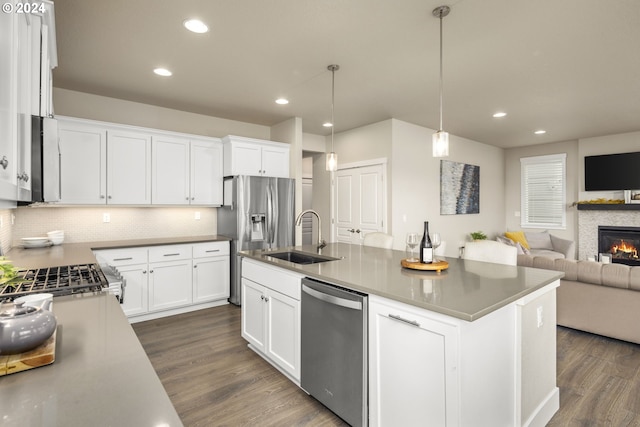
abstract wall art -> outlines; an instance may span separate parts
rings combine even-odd
[[[441,160],[440,167],[440,179],[441,183],[440,194],[440,215],[469,214],[475,214],[479,213],[479,187],[480,167],[478,166],[444,160]]]

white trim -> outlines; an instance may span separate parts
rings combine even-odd
[[[376,159],[372,159],[354,162],[350,163],[338,164],[338,170],[353,168],[363,167],[368,166],[383,165],[387,165],[387,158],[380,158]]]

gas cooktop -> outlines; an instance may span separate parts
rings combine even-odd
[[[100,291],[108,287],[107,279],[101,270],[98,264],[81,264],[74,265],[22,270],[17,274],[25,280],[14,288],[6,287],[0,290],[0,297],[14,298],[25,295],[36,293],[50,293],[56,296],[66,295],[85,292]]]

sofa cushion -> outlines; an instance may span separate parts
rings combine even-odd
[[[602,284],[608,286],[629,289],[629,280],[631,267],[627,265],[621,264],[602,264]]]
[[[520,266],[529,267],[533,267],[533,263],[534,257],[530,255],[524,254],[519,254],[517,257],[517,265]]]
[[[552,259],[556,259],[565,258],[565,255],[559,252],[547,249],[535,249],[533,248],[529,250],[529,253],[534,256],[546,257]]]
[[[554,259],[548,257],[540,256],[535,256],[533,260],[533,267],[536,268],[551,270],[555,270]]]
[[[640,267],[634,267],[636,268],[631,268],[629,280],[629,288],[635,290],[640,291]]]
[[[524,248],[520,242],[516,242],[504,236],[496,236],[496,241],[507,245],[516,247],[517,251],[518,254],[521,255],[525,254],[529,254],[529,250],[526,248]]]
[[[542,232],[526,232],[525,235],[527,241],[530,249],[544,249],[553,250],[554,248],[551,241],[551,237],[548,231],[544,231]]]
[[[578,264],[578,272],[577,276],[578,280],[583,282],[600,285],[602,284],[602,272],[601,274],[602,264],[591,261],[579,261]]]
[[[508,238],[515,242],[519,242],[524,248],[530,249],[530,245],[528,244],[527,240],[523,231],[516,231],[512,232],[505,232],[504,235]]]
[[[561,271],[565,272],[564,280],[576,281],[578,277],[578,262],[571,260],[567,260],[563,258],[559,258],[554,260],[554,270]]]

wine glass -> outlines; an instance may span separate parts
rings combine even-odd
[[[409,257],[408,257],[407,261],[412,262],[416,262],[419,260],[414,257],[414,251],[415,247],[419,244],[419,237],[417,233],[413,232],[408,232],[406,238],[406,244],[409,249],[408,250]]]
[[[435,257],[435,252],[437,248],[441,245],[441,238],[440,234],[436,232],[431,235],[431,239],[434,252],[434,257],[433,261],[437,263],[437,259]]]

